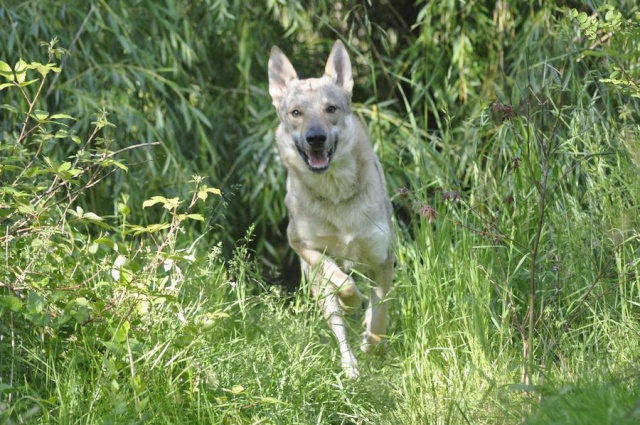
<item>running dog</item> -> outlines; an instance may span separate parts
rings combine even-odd
[[[272,47],[268,66],[269,92],[280,121],[276,132],[277,150],[288,171],[285,202],[289,215],[287,234],[290,245],[300,258],[303,271],[322,312],[338,342],[343,370],[348,377],[354,378],[359,375],[357,360],[348,342],[344,315],[357,309],[364,300],[351,275],[355,272],[367,278],[371,285],[369,304],[365,316],[365,327],[361,348],[364,352],[381,354],[387,348],[384,339],[388,321],[386,296],[391,287],[394,259],[394,235],[391,220],[392,210],[381,165],[374,151],[364,126],[351,109],[353,79],[351,63],[345,46],[338,39],[333,46],[321,78],[299,79],[292,64],[278,47]]]

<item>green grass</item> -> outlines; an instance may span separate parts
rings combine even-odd
[[[521,385],[523,359],[520,339],[503,311],[491,306],[498,302],[483,268],[494,255],[491,248],[473,245],[473,236],[444,222],[434,230],[429,224],[413,244],[399,243],[395,286],[389,298],[392,314],[390,351],[383,358],[360,356],[363,376],[355,381],[345,379],[338,364],[336,344],[304,287],[293,295],[258,286],[242,249],[233,268],[216,260],[194,271],[177,289],[178,299],[129,316],[130,327],[125,338],[107,340],[91,324],[77,325],[65,336],[51,336],[44,330],[22,333],[13,352],[5,342],[2,351],[3,363],[16,362],[13,376],[18,377],[2,405],[4,418],[9,423],[260,423],[413,424],[417,423],[476,424],[516,423],[527,417],[525,423],[634,423],[640,418],[637,361],[639,353],[637,315],[627,316],[604,305],[590,305],[578,327],[566,333],[553,347],[552,359],[538,367],[533,385]],[[355,343],[361,318],[357,315],[350,322]],[[454,250],[450,239],[461,238]],[[243,280],[227,274],[231,270]]]
[[[12,24],[0,28],[8,49],[0,69],[0,248],[0,422],[10,424],[187,424],[632,424],[640,422],[640,159],[638,117],[637,21],[631,19],[634,1],[619,6],[629,15],[624,32],[616,14],[604,8],[594,21],[543,2],[470,2],[461,14],[453,2],[400,3],[416,14],[401,17],[389,2],[377,9],[346,1],[342,11],[320,1],[314,11],[279,2],[266,11],[225,2],[178,2],[160,6],[145,0],[113,10],[103,2],[69,4],[63,9],[49,1],[9,8],[0,0],[0,14]],[[352,52],[358,76],[354,110],[365,119],[385,171],[394,205],[397,245],[394,285],[387,301],[390,307],[389,352],[380,358],[357,353],[362,375],[355,381],[343,376],[334,339],[304,284],[295,290],[285,266],[294,256],[284,245],[284,171],[273,150],[274,115],[266,90],[266,51],[277,42],[312,73],[317,62],[304,60],[310,51],[323,60],[337,28],[359,45]],[[40,40],[58,35],[71,56],[48,43],[51,68],[42,76]],[[358,343],[363,313],[358,312],[348,321],[353,345]],[[18,77],[9,71],[20,57],[33,66]],[[30,107],[52,112],[28,115]]]

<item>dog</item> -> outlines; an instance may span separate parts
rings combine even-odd
[[[394,261],[394,232],[392,226],[392,209],[381,164],[374,151],[364,125],[352,111],[351,99],[354,82],[349,54],[339,39],[334,44],[327,61],[323,77],[300,79],[290,61],[277,46],[272,47],[268,64],[269,92],[279,119],[276,135],[277,151],[287,170],[285,203],[289,214],[287,233],[289,244],[300,258],[302,269],[322,312],[337,340],[344,374],[352,379],[359,376],[358,362],[349,344],[344,316],[360,307],[364,299],[353,278],[353,273],[364,276],[371,284],[370,299],[365,315],[365,327],[360,349],[367,353],[382,354],[386,349],[385,335],[388,321],[387,295],[391,287]]]

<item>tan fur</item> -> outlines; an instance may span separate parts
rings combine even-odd
[[[272,48],[269,63],[269,91],[280,120],[276,133],[278,152],[288,171],[286,203],[289,213],[288,238],[291,246],[300,258],[302,267],[320,307],[339,344],[343,369],[348,377],[357,377],[359,373],[356,357],[348,344],[344,314],[357,309],[363,300],[351,274],[354,270],[367,277],[372,286],[361,348],[366,352],[383,353],[388,314],[385,298],[391,286],[394,259],[391,208],[381,165],[373,150],[365,128],[351,110],[353,81],[350,60],[343,44],[337,40],[331,52],[322,77],[300,80],[288,59],[277,46]]]

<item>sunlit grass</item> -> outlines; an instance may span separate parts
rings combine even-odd
[[[0,6],[14,24],[2,28],[12,59],[39,60],[37,40],[19,30],[60,31],[58,14],[76,23],[67,38],[79,38],[51,96],[40,103],[53,113],[60,107],[78,119],[59,122],[15,143],[22,127],[20,92],[4,87],[0,147],[0,240],[0,422],[11,424],[167,423],[264,424],[632,424],[640,422],[640,246],[637,100],[600,81],[609,65],[584,55],[574,24],[557,16],[555,6],[540,4],[526,12],[518,2],[499,2],[492,12],[481,2],[469,3],[468,19],[444,1],[419,4],[421,23],[392,43],[397,34],[349,21],[350,34],[357,34],[362,52],[351,51],[360,72],[354,110],[367,122],[390,187],[398,239],[394,285],[387,301],[390,307],[389,352],[378,358],[357,352],[363,376],[349,381],[340,368],[336,343],[303,283],[298,290],[272,263],[293,257],[284,246],[284,172],[273,149],[274,115],[266,92],[265,53],[272,43],[289,43],[299,57],[337,34],[313,27],[317,12],[290,8],[301,28],[282,38],[281,21],[238,2],[225,15],[222,1],[209,10],[203,2],[149,8],[156,20],[138,19],[146,8],[121,5],[133,17],[103,9],[46,8],[5,8]],[[151,142],[162,144],[126,151],[127,170],[106,171],[101,183],[89,172],[67,185],[52,185],[47,160],[73,161],[78,145],[67,138],[47,139],[62,126],[85,140],[101,107],[112,124],[86,147],[86,167],[103,158],[105,150]],[[195,170],[204,171],[209,185],[221,188],[224,196],[189,211],[207,217],[156,231],[143,230],[148,223],[172,224],[181,210],[141,208],[150,196],[187,199]],[[78,203],[101,215],[110,228],[76,221]],[[362,311],[347,320],[354,346],[362,329]],[[38,198],[52,186],[60,195],[45,211]],[[73,203],[65,189],[92,183]],[[113,267],[120,255],[130,262],[115,278]],[[366,16],[367,8],[343,8],[358,17]],[[105,34],[119,44],[104,48]],[[498,17],[506,30],[496,32]]]

